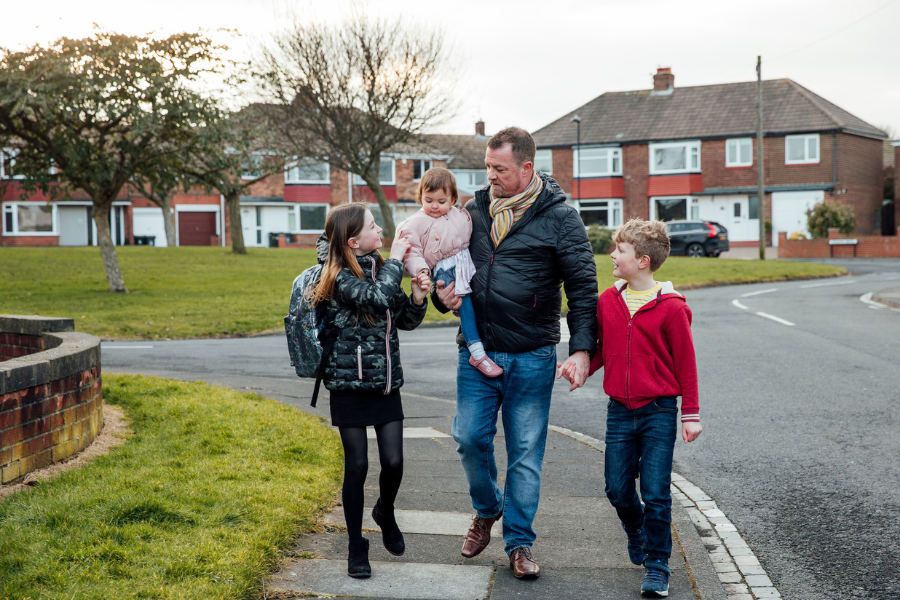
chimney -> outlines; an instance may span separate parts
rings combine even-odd
[[[475,131],[476,135],[480,136],[485,137],[485,125],[484,121],[480,120],[476,122],[475,127]]]
[[[674,76],[671,71],[671,68],[658,68],[656,73],[653,78],[654,83],[653,90],[655,92],[664,92],[670,89],[674,88]]]

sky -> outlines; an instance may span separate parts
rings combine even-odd
[[[900,0],[747,0],[743,3],[724,0],[455,0],[451,2],[392,0],[371,0],[367,11],[390,19],[401,16],[424,32],[442,28],[453,50],[449,58],[457,72],[460,107],[455,117],[436,130],[445,133],[474,133],[474,122],[484,119],[488,134],[513,124],[534,131],[605,92],[650,89],[657,67],[670,67],[675,76],[675,88],[755,80],[757,55],[762,57],[763,79],[790,78],[876,127],[887,128],[896,140],[900,134]],[[341,0],[212,0],[155,0],[151,2],[45,0],[7,4],[0,27],[0,46],[16,50],[62,37],[90,36],[94,24],[119,33],[166,35],[182,31],[233,29],[242,37],[230,37],[233,58],[247,57],[253,44],[290,23],[283,16],[285,5],[302,17],[339,22],[347,15],[350,5]]]

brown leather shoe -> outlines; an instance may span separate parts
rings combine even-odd
[[[469,558],[475,557],[479,554],[486,548],[490,541],[491,529],[494,523],[501,518],[502,513],[492,518],[482,518],[476,515],[467,532],[461,553],[464,557]]]
[[[531,552],[531,548],[526,546],[521,546],[514,549],[510,556],[510,564],[516,578],[521,579],[537,579],[540,575],[540,567],[535,561]]]

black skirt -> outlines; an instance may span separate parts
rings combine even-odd
[[[399,388],[386,395],[375,393],[344,391],[330,391],[330,408],[332,425],[338,427],[360,427],[378,425],[404,419],[400,393]]]

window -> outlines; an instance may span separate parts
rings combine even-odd
[[[682,197],[673,197],[669,198],[651,198],[651,220],[659,220],[667,222],[673,220],[699,220],[699,206],[696,198]]]
[[[472,188],[479,189],[487,183],[487,177],[486,170],[482,169],[476,170],[453,170],[452,172],[457,180],[457,184],[459,188]]]
[[[611,176],[622,175],[621,148],[583,148],[574,152],[574,166],[573,170],[575,178],[586,177]]]
[[[367,206],[372,213],[377,226],[384,228],[384,222],[382,214],[380,205],[376,203],[369,203]],[[392,204],[390,207],[393,218],[396,211],[397,206]]]
[[[326,218],[328,209],[328,205],[303,205],[303,204],[292,207],[288,214],[288,230],[293,233],[318,232],[324,231]]]
[[[326,184],[330,182],[329,176],[330,172],[328,163],[324,162],[320,162],[313,159],[304,158],[299,160],[285,171],[285,184],[309,183],[316,184]]]
[[[552,150],[547,149],[545,150],[537,150],[535,155],[534,168],[536,171],[545,173],[549,175],[553,173],[552,156]]]
[[[428,170],[432,168],[433,164],[431,160],[417,160],[419,159],[413,161],[414,179],[416,181],[420,180],[423,174]]]
[[[57,235],[55,228],[55,215],[56,207],[35,203],[11,203],[3,205],[3,229],[5,234],[12,235]]]
[[[752,138],[743,138],[739,139],[729,139],[726,143],[726,167],[735,167],[752,166],[753,162],[752,150],[753,144]]]
[[[758,195],[749,195],[748,198],[748,219],[758,219],[759,206]]]
[[[379,181],[380,185],[395,185],[394,163],[394,159],[382,157],[380,162]],[[364,180],[359,175],[353,174],[353,185],[365,185]]]
[[[14,169],[16,161],[15,157],[18,153],[18,149],[6,148],[0,150],[0,180],[21,179],[25,176],[16,174]]]
[[[264,174],[263,166],[264,156],[255,154],[249,157],[241,163],[241,179],[255,179],[260,177]]]
[[[667,174],[700,172],[700,141],[686,142],[651,144],[649,150],[650,157],[649,174]]]
[[[819,153],[819,134],[813,134],[811,135],[786,136],[785,141],[785,164],[812,164],[819,163],[820,158]]]
[[[610,199],[608,200],[581,200],[579,203],[579,212],[585,226],[598,225],[601,227],[610,228],[617,227],[622,224],[622,199]]]

